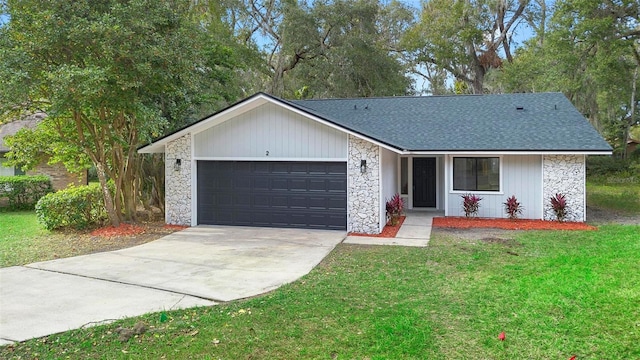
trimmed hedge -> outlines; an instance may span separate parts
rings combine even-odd
[[[41,198],[36,205],[36,215],[39,222],[46,228],[50,230],[69,227],[76,229],[83,229],[104,223],[108,218],[105,208],[103,196],[99,184],[92,184],[85,186],[72,186],[54,193],[51,193]]]
[[[53,191],[52,184],[49,177],[42,175],[28,176],[30,175],[20,175],[16,176],[0,176],[0,198],[7,198],[9,210],[18,210],[33,209],[36,203],[44,196]]]

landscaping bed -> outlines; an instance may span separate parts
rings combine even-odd
[[[347,234],[350,236],[359,236],[370,237],[391,238],[395,238],[406,217],[401,215],[397,224],[395,225],[386,224],[383,230],[380,234],[374,234],[356,233],[352,232]]]
[[[185,229],[181,226],[165,225],[163,221],[143,222],[134,225],[123,223],[120,227],[116,228],[109,226],[93,230],[64,230],[50,231],[43,229],[36,219],[35,212],[31,211],[1,213],[0,219],[0,267],[22,265],[42,261],[114,250],[140,245],[160,238],[176,231]]]
[[[133,236],[137,235],[142,234],[150,230],[156,232],[159,226],[157,224],[153,227],[147,226],[149,225],[144,226],[122,223],[117,227],[111,226],[107,226],[93,230],[90,234],[91,236],[104,237],[112,237]],[[167,224],[162,227],[162,231],[166,231],[171,232],[176,231],[180,231],[188,227],[187,226],[175,225],[171,225]]]
[[[478,218],[452,217],[437,217],[433,219],[433,227],[456,228],[461,228],[465,229],[474,228],[494,228],[510,230],[597,230],[597,227],[589,225],[585,223],[577,222],[564,222],[526,219],[516,219]]]

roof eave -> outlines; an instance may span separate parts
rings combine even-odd
[[[476,154],[499,155],[570,155],[612,155],[612,150],[587,150],[583,149],[575,150],[508,150],[488,149],[484,150],[480,149],[455,149],[453,150],[404,150],[401,155],[436,155],[459,154]]]

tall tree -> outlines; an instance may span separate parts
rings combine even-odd
[[[266,54],[270,80],[265,89],[272,94],[288,97],[304,94],[308,96],[365,96],[403,94],[411,91],[411,81],[407,75],[408,67],[400,60],[399,40],[412,16],[411,12],[397,1],[384,6],[377,0],[318,0],[313,2],[285,0],[246,0],[252,21],[244,24],[258,37]]]
[[[502,56],[509,62],[513,60],[512,51],[512,35],[529,6],[530,0],[429,0],[424,2],[419,22],[407,34],[405,41],[406,47],[415,54],[416,65],[434,65],[445,70],[457,80],[466,83],[473,93],[480,94],[484,92],[484,78],[488,71],[500,67],[503,61]]]
[[[184,119],[200,105],[216,98],[214,89],[228,86],[232,78],[233,54],[231,50],[213,38],[200,23],[193,21],[188,2],[147,0],[66,1],[7,0],[6,8],[10,21],[0,29],[0,78],[4,79],[0,92],[0,112],[5,116],[14,116],[20,112],[45,111],[48,115],[38,130],[49,136],[50,152],[66,155],[66,161],[81,167],[87,158],[96,168],[111,223],[117,226],[123,218],[134,217],[138,194],[133,184],[139,158],[136,152],[137,145],[163,133],[170,119]],[[108,179],[113,180],[114,194],[109,190]],[[14,141],[13,146],[18,150],[23,144]]]
[[[595,0],[572,1],[558,0],[543,41],[537,38],[531,40],[518,53],[513,63],[505,65],[499,80],[506,91],[563,91],[600,132],[620,149],[624,149],[629,136],[630,127],[638,121],[637,110],[638,100],[634,88],[635,71],[640,67],[640,58],[638,54],[640,35],[639,4],[635,1],[604,2]]]
[[[322,36],[322,50],[318,55],[303,62],[291,72],[288,91],[305,86],[309,89],[308,96],[321,97],[362,97],[404,95],[412,92],[412,82],[408,75],[409,69],[401,57],[400,38],[411,22],[412,15],[408,9],[396,1],[384,6],[377,1],[360,1],[316,2],[314,7],[307,15],[317,20]]]

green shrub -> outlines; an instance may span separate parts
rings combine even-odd
[[[103,197],[99,184],[91,184],[86,186],[71,186],[55,193],[51,193],[41,198],[36,205],[36,215],[38,220],[43,226],[49,230],[69,227],[76,229],[83,229],[102,224],[107,218]]]
[[[635,183],[640,181],[639,171],[640,169],[640,161],[631,158],[626,159],[604,156],[588,156],[586,164],[587,176],[590,182],[605,184],[612,183]]]
[[[588,156],[586,164],[587,176],[604,176],[613,175],[626,172],[628,171],[631,164],[631,161],[628,159],[623,159],[610,156]]]
[[[32,176],[24,175],[16,176],[0,176],[0,198],[7,198],[9,209],[14,210],[18,210],[33,209],[38,200],[47,194],[53,191],[51,181],[47,176],[41,175]]]

